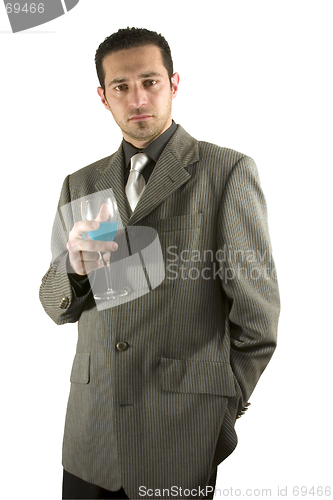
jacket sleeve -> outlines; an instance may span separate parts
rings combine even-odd
[[[42,283],[39,292],[39,297],[45,311],[57,325],[64,324],[70,322],[75,322],[79,319],[83,307],[90,293],[90,287],[85,295],[78,297],[72,284],[68,273],[70,268],[68,260],[68,254],[66,246],[68,239],[68,235],[73,226],[74,220],[71,211],[71,204],[69,184],[69,175],[63,183],[57,211],[53,225],[51,241],[52,259],[49,269],[42,279]]]
[[[280,309],[279,293],[268,228],[266,202],[261,188],[256,166],[251,158],[243,157],[234,166],[228,178],[219,209],[218,220],[218,248],[223,250],[224,259],[220,264],[220,271],[221,284],[229,302],[230,348],[230,362],[242,396],[238,408],[238,416],[242,412],[263,371],[266,367],[276,347],[278,321]]]

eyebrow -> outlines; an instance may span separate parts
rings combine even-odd
[[[139,78],[142,79],[153,77],[159,77],[163,76],[159,73],[155,72],[148,72],[150,73],[146,73],[139,75]],[[119,84],[127,82],[129,80],[126,78],[115,78],[117,79],[113,79],[108,85],[110,86],[115,84]]]

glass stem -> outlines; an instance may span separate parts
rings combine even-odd
[[[104,259],[103,253],[101,251],[101,253],[105,274],[107,286],[108,291],[112,291],[111,282],[110,269],[108,269],[107,265]]]

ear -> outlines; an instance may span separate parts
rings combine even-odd
[[[104,94],[104,91],[102,87],[98,87],[97,90],[99,97],[100,95],[101,101],[106,109],[110,111],[110,108]]]
[[[176,96],[178,92],[180,77],[178,73],[174,73],[171,78],[172,86],[172,98],[173,100]]]

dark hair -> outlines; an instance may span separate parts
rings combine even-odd
[[[167,70],[170,81],[173,74],[173,64],[170,47],[164,37],[156,32],[141,28],[130,28],[120,29],[105,39],[99,46],[95,55],[95,61],[96,69],[100,85],[105,92],[105,73],[102,65],[105,56],[109,54],[120,50],[149,45],[154,45],[160,48],[164,65]]]

